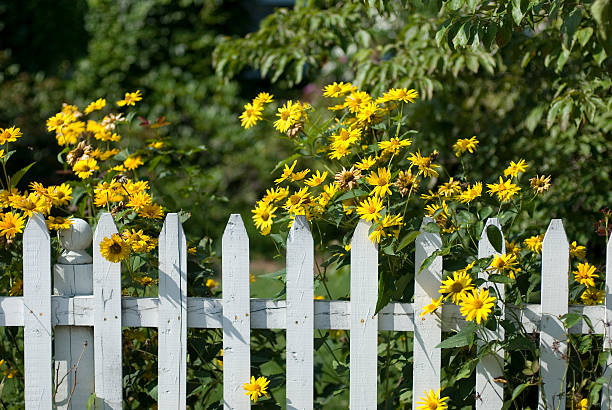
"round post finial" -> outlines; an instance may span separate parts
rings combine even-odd
[[[86,249],[91,245],[93,236],[91,228],[85,220],[77,218],[71,218],[72,223],[69,229],[61,230],[59,233],[60,242],[64,250],[58,259],[58,263],[63,264],[69,264],[73,265],[78,264],[87,264],[92,263],[92,257],[87,253]]]

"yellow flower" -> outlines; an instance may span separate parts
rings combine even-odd
[[[205,285],[210,289],[216,288],[219,284],[219,282],[214,280],[214,279],[209,278],[206,282],[206,284]]]
[[[391,172],[386,168],[378,168],[378,172],[372,172],[366,179],[367,183],[373,186],[372,194],[381,198],[382,198],[387,194],[392,194],[390,188]]]
[[[337,141],[331,144],[331,151],[329,155],[330,159],[337,159],[339,160],[349,155],[351,151],[350,149],[350,145],[349,141]]]
[[[519,257],[519,253],[521,249],[521,247],[516,243],[512,241],[505,240],[506,249],[506,253],[514,256],[517,258]]]
[[[469,187],[463,192],[462,191],[459,197],[459,201],[463,203],[469,203],[473,200],[481,196],[482,192],[482,182],[478,182]]]
[[[588,287],[581,296],[581,298],[585,305],[595,305],[603,303],[605,296],[605,292],[596,288],[592,287]]]
[[[83,159],[76,162],[73,167],[73,170],[78,177],[82,179],[88,178],[92,175],[94,171],[98,170],[99,168],[98,164],[96,160],[92,158]]]
[[[164,143],[163,141],[153,141],[148,144],[148,147],[155,149],[159,149],[163,148],[165,144]]]
[[[44,196],[40,196],[35,193],[31,193],[26,196],[14,195],[10,197],[12,207],[23,211],[26,216],[31,217],[34,212],[37,212],[46,215],[50,212],[51,208],[51,202],[48,198]]]
[[[156,245],[156,241],[150,236],[143,233],[143,230],[137,230],[133,229],[131,230],[125,229],[121,235],[131,248],[135,252],[145,253],[150,251],[154,249]]]
[[[105,107],[106,105],[106,100],[102,98],[99,98],[98,100],[91,102],[85,109],[83,113],[88,114],[94,111],[99,110]]]
[[[48,229],[53,230],[60,230],[69,229],[72,224],[72,220],[70,218],[60,217],[62,216],[57,217],[49,216],[46,222]]]
[[[375,122],[377,116],[381,111],[380,107],[374,102],[369,102],[371,103],[363,104],[359,109],[357,115],[357,119],[360,123],[365,124],[370,124]]]
[[[523,173],[528,167],[528,166],[525,161],[526,160],[521,159],[517,162],[511,161],[510,166],[505,169],[504,172],[504,176],[506,176],[517,177],[519,173]]]
[[[544,234],[533,236],[532,236],[524,240],[523,244],[530,250],[539,254],[542,250],[542,246],[543,242]]]
[[[139,156],[128,156],[123,163],[124,167],[129,170],[133,170],[144,164],[141,157]]]
[[[438,177],[438,172],[433,168],[436,168],[440,166],[432,163],[433,160],[432,155],[424,157],[421,156],[420,151],[415,152],[417,153],[411,153],[408,159],[411,163],[419,168],[419,175],[422,174],[427,177]]]
[[[327,179],[328,172],[324,171],[322,175],[318,169],[311,177],[311,178],[304,181],[305,184],[311,187],[314,187],[319,185],[325,182],[326,177]]]
[[[110,203],[122,201],[124,198],[120,191],[122,189],[120,183],[114,179],[109,182],[102,182],[97,185],[94,190],[94,203],[97,207],[101,207],[108,206]]]
[[[264,377],[260,377],[256,379],[252,375],[251,378],[250,383],[244,383],[243,387],[246,391],[245,395],[250,396],[250,398],[255,404],[259,397],[264,395],[268,398],[267,387],[270,382]]]
[[[50,118],[46,121],[48,131],[55,131],[59,134],[65,126],[75,120],[72,115],[61,112]],[[0,141],[4,138],[0,137]]]
[[[486,321],[494,306],[496,298],[492,296],[489,296],[489,289],[481,289],[480,291],[473,289],[464,296],[460,301],[460,313],[464,316],[466,321],[472,321],[475,319],[478,324],[480,324],[482,320]]]
[[[504,181],[500,175],[499,179],[499,183],[491,184],[487,184],[488,189],[489,187],[488,193],[493,194],[497,194],[498,200],[501,202],[505,202],[510,200],[522,189],[511,182],[511,179]]]
[[[586,247],[581,245],[578,245],[576,241],[573,241],[570,245],[570,250],[569,248],[570,256],[573,257],[580,259],[584,259],[586,256]]]
[[[545,177],[544,175],[540,176],[535,175],[537,176],[532,178],[529,181],[534,193],[539,194],[543,193],[549,190],[551,186],[551,175]]]
[[[304,205],[309,202],[309,194],[305,186],[298,191],[288,197],[284,207],[289,212],[295,214],[302,214],[303,208]]]
[[[130,195],[142,192],[144,192],[150,188],[148,181],[139,181],[133,182],[132,180],[128,180],[123,186],[124,188]]]
[[[453,278],[450,277],[442,281],[442,285],[438,293],[445,295],[445,299],[451,297],[453,302],[457,303],[466,295],[467,291],[474,289],[470,275],[466,272],[457,271],[453,273]]]
[[[441,295],[438,299],[434,300],[432,297],[431,302],[431,303],[427,305],[422,308],[422,312],[420,313],[420,317],[422,317],[426,315],[427,314],[433,314],[440,306],[442,301],[442,297]]]
[[[453,150],[455,151],[455,156],[460,157],[464,152],[474,153],[476,149],[479,142],[476,138],[476,135],[468,139],[458,139],[453,146]]]
[[[365,92],[361,91],[354,91],[345,98],[345,106],[348,107],[349,111],[353,113],[357,113],[360,109],[361,106],[368,104],[372,101],[372,97]]]
[[[262,235],[267,235],[270,231],[273,223],[273,219],[275,216],[274,212],[276,211],[277,207],[273,207],[271,203],[266,203],[261,201],[257,203],[256,208],[251,211],[254,215],[252,217],[255,224],[257,228],[261,231]]]
[[[317,300],[323,300],[326,298],[323,296],[314,296],[314,298],[312,299]]]
[[[368,156],[368,157],[363,159],[361,162],[356,162],[355,167],[363,171],[367,170],[376,164],[376,158],[372,156]]]
[[[359,205],[356,209],[357,213],[360,215],[361,219],[368,221],[376,220],[381,218],[380,212],[382,211],[383,207],[382,199],[378,197],[370,197],[359,203]]]
[[[497,272],[499,274],[507,274],[511,279],[515,279],[517,273],[521,271],[521,268],[517,267],[518,263],[515,255],[507,253],[503,254],[495,255],[493,260],[492,260],[488,270]]]
[[[576,404],[576,410],[588,410],[589,406],[589,403],[587,398],[583,398],[581,401]]]
[[[335,82],[331,84],[324,87],[323,91],[323,96],[328,97],[339,97],[351,91],[355,88],[349,83],[340,82],[340,83]]]
[[[273,95],[266,92],[260,92],[253,100],[253,105],[262,105],[264,104],[273,102]]]
[[[388,154],[398,154],[401,148],[406,147],[411,145],[412,141],[408,139],[404,140],[400,140],[399,138],[394,137],[387,141],[382,141],[378,143],[378,147],[383,150],[383,153]]]
[[[8,142],[14,142],[23,135],[20,129],[21,128],[15,128],[17,127],[13,126],[12,127],[4,129],[0,128],[0,144],[4,144]]]
[[[135,210],[135,211],[139,211],[143,209],[145,205],[150,205],[152,202],[152,198],[148,193],[144,192],[136,192],[138,193],[131,194],[127,203],[126,206]]]
[[[17,278],[13,283],[10,290],[9,291],[9,296],[18,296],[23,294],[23,281],[21,278]],[[1,359],[0,361],[0,365],[1,367],[3,361]]]
[[[262,119],[263,105],[254,103],[252,104],[248,103],[244,105],[244,111],[240,116],[241,122],[241,126],[246,129],[250,128],[254,125],[260,120]]]
[[[292,174],[290,178],[292,182],[300,181],[300,180],[304,179],[306,175],[310,172],[310,169],[306,169],[301,171],[293,173]]]
[[[275,184],[278,184],[284,181],[292,175],[297,162],[297,160],[294,160],[290,167],[286,164],[284,165],[284,169],[282,174],[279,178],[275,179]]]
[[[142,207],[138,212],[139,216],[146,218],[153,219],[160,219],[163,217],[164,213],[160,205],[156,204],[150,204]]]
[[[296,121],[300,119],[302,114],[303,108],[299,102],[293,103],[293,101],[289,100],[282,107],[278,108],[276,116],[280,118],[274,122],[274,127],[280,132],[286,132]]]
[[[412,174],[412,170],[410,169],[404,171],[400,171],[394,184],[397,188],[401,196],[409,195],[417,190],[419,186],[418,176]]]
[[[575,277],[575,281],[588,287],[594,287],[595,285],[594,278],[598,278],[600,275],[595,274],[596,268],[588,263],[579,263],[577,269],[573,273]]]
[[[443,184],[438,188],[438,192],[439,196],[446,197],[451,197],[455,195],[456,194],[461,192],[460,182],[459,181],[455,181],[453,177],[450,177],[449,181]]]
[[[271,188],[266,191],[266,195],[262,198],[261,202],[266,203],[274,203],[279,201],[283,199],[287,196],[289,192],[289,188],[278,187],[276,188]]]
[[[63,183],[58,186],[52,186],[47,189],[48,194],[54,206],[61,206],[69,204],[72,199],[72,188],[67,183]]]
[[[110,238],[106,237],[104,239],[100,244],[100,251],[103,257],[109,261],[115,263],[122,261],[128,258],[130,254],[130,245],[118,234],[113,234]]]
[[[135,106],[135,102],[142,100],[142,95],[140,90],[136,90],[138,91],[130,93],[125,93],[124,99],[116,102],[118,106]]]
[[[256,276],[251,273],[250,275],[249,273],[249,278],[250,282],[255,282],[256,280]]]
[[[146,287],[150,286],[158,282],[152,278],[148,276],[143,276],[141,277],[135,277],[134,280],[136,282],[141,285],[141,286]]]
[[[414,99],[418,97],[418,93],[416,90],[403,88],[397,89],[393,88],[383,94],[383,96],[376,101],[378,102],[401,101],[405,103],[414,103]]]
[[[430,389],[429,392],[425,391],[425,396],[419,397],[419,402],[416,403],[419,405],[418,410],[445,410],[449,407],[445,402],[450,398],[448,397],[439,398],[440,390],[439,388],[435,393],[433,389]]]
[[[0,234],[4,236],[8,239],[14,238],[17,233],[22,233],[24,226],[25,222],[25,218],[17,213],[8,212],[0,215]]]

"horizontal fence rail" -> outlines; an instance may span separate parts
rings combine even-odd
[[[419,316],[423,307],[438,296],[443,270],[443,259],[440,255],[420,273],[415,274],[414,303],[390,303],[375,315],[378,292],[378,249],[368,238],[370,224],[360,221],[351,241],[351,300],[313,300],[314,248],[308,223],[302,215],[295,218],[287,243],[287,300],[250,299],[249,242],[240,215],[231,216],[222,239],[222,298],[187,297],[186,240],[177,214],[168,214],[159,239],[159,297],[122,297],[120,264],[108,262],[99,253],[100,242],[117,231],[110,213],[102,215],[93,236],[93,258],[85,251],[92,242],[91,228],[83,221],[76,220],[71,228],[59,234],[64,250],[55,266],[51,265],[50,238],[43,218],[36,213],[28,222],[24,235],[24,296],[0,297],[0,326],[24,326],[25,401],[27,409],[82,409],[95,392],[96,408],[122,409],[122,327],[156,327],[159,333],[158,386],[159,409],[186,409],[187,328],[222,329],[224,354],[224,409],[250,408],[250,401],[241,386],[250,379],[250,329],[284,329],[287,333],[287,380],[286,397],[288,409],[313,409],[313,375],[314,330],[350,330],[350,404],[353,409],[375,409],[377,405],[377,340],[379,331],[414,332],[414,360],[413,397],[418,397],[423,391],[440,387],[441,349],[436,347],[444,337],[444,332],[458,331],[466,325],[457,305],[442,305],[440,318],[434,315]],[[542,385],[539,389],[538,409],[565,408],[565,382],[560,377],[564,370],[567,334],[603,334],[605,350],[612,349],[612,241],[607,245],[606,304],[596,306],[568,305],[569,248],[561,220],[552,220],[544,239],[542,254],[542,304],[506,305],[501,307],[505,318],[518,324],[529,333],[540,333],[540,358]],[[504,351],[498,350],[484,355],[476,368],[476,409],[500,409],[504,402],[503,385],[495,380],[503,376]],[[443,246],[438,234],[423,231],[415,240],[417,272],[421,262]],[[497,254],[486,236],[487,226],[501,227],[496,219],[488,219],[477,250],[480,258]],[[582,319],[568,330],[563,328],[560,316],[568,312],[580,314],[590,319],[593,329]],[[76,366],[79,372],[79,382],[66,380],[60,387],[60,376]],[[612,389],[609,382],[602,387],[602,408],[609,408]],[[489,339],[504,340],[503,330],[487,333]],[[612,377],[612,358],[603,373],[609,381]],[[51,397],[56,386],[55,404]]]

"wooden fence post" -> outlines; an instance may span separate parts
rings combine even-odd
[[[286,395],[288,409],[313,409],[313,402],[314,366],[313,362],[314,346],[314,245],[308,222],[304,216],[298,214],[293,223],[287,241],[286,266],[287,279],[286,292],[287,314],[286,323],[286,370],[287,374]]]
[[[186,409],[187,321],[187,258],[186,241],[182,226],[177,213],[169,213],[166,217],[158,242],[159,256],[159,304],[158,359],[158,408],[163,409]]]
[[[485,410],[501,409],[503,405],[503,393],[504,387],[502,384],[493,380],[504,375],[504,352],[502,348],[498,350],[482,357],[477,365],[476,372],[476,409]],[[486,222],[478,246],[478,259],[500,254],[495,249],[488,239],[487,230],[488,226],[495,226],[500,232],[501,238],[501,255],[506,252],[505,242],[499,221],[495,218],[489,218]],[[503,341],[504,337],[504,328],[499,324],[496,332],[485,329],[484,330],[488,340],[498,340]],[[504,284],[497,284],[496,288],[499,293],[497,303],[501,303],[502,319],[504,315],[504,304],[503,304],[505,293]],[[478,277],[488,280],[489,274],[482,269]]]
[[[441,330],[440,319],[435,315],[427,315],[423,317],[419,317],[423,307],[431,303],[431,299],[438,299],[440,295],[439,291],[441,283],[442,271],[442,256],[434,257],[433,262],[419,273],[419,269],[425,259],[441,248],[442,242],[439,234],[423,231],[426,225],[435,221],[427,216],[422,222],[421,233],[417,238],[415,244],[415,280],[414,303],[414,341],[413,364],[413,409],[417,408],[418,398],[431,389],[435,391],[440,388],[441,354],[441,349],[435,347],[441,343]]]
[[[560,317],[568,313],[569,271],[569,245],[561,219],[553,219],[550,223],[543,241],[542,255],[541,309],[542,315],[540,337],[540,372],[543,383],[539,390],[539,409],[565,409],[566,372],[568,364],[567,357],[567,332]]]
[[[50,238],[43,215],[36,213],[29,218],[24,232],[23,243],[23,292],[24,314],[24,353],[25,403],[26,409],[52,409],[53,405],[52,398],[53,388],[52,365],[51,283],[51,265]]]
[[[243,384],[249,382],[250,376],[250,297],[249,242],[242,218],[237,214],[232,214],[225,229],[222,239],[222,290],[223,312],[223,397],[225,409],[246,409],[250,408],[249,396],[244,394]]]
[[[609,238],[607,245],[606,256],[605,299],[604,333],[604,349],[610,352],[610,356],[608,356],[607,363],[604,374],[606,382],[602,388],[602,399],[601,410],[612,410],[612,345],[612,238]]]
[[[375,313],[378,295],[378,246],[369,239],[369,230],[371,223],[364,220],[359,220],[351,242],[350,313],[350,409],[377,409],[377,351],[378,329],[378,317]]]
[[[100,218],[94,234],[93,255],[94,331],[95,385],[96,405],[103,409],[117,410],[122,408],[122,323],[121,292],[121,262],[114,263],[107,260],[100,254],[100,243],[107,237],[111,237],[117,230],[111,213],[103,213]]]
[[[55,403],[58,409],[85,409],[88,398],[94,393],[94,334],[93,327],[71,326],[56,326],[54,342],[55,350],[55,376],[56,390]],[[92,258],[86,251],[92,241],[92,232],[88,223],[81,219],[73,218],[71,228],[60,231],[60,241],[64,250],[58,259],[58,263],[54,267],[54,279],[53,284],[54,294],[64,296],[93,295],[93,271]]]

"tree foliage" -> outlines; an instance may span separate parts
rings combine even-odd
[[[428,2],[398,1],[316,1],[298,2],[293,10],[280,9],[263,20],[257,32],[222,43],[215,50],[216,72],[226,78],[232,78],[250,65],[260,71],[261,75],[288,87],[310,81],[320,83],[343,79],[374,93],[392,87],[416,87],[427,100],[419,104],[410,121],[434,147],[449,146],[459,137],[477,136],[486,143],[488,152],[472,164],[486,176],[495,168],[523,156],[537,165],[540,172],[553,174],[555,197],[542,215],[562,217],[570,221],[568,231],[585,240],[600,208],[611,203],[611,193],[602,187],[610,185],[612,174],[610,132],[612,128],[611,25],[612,1],[602,0],[589,2],[516,0],[503,2],[453,0]],[[459,163],[444,164],[451,169]]]

